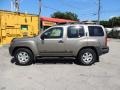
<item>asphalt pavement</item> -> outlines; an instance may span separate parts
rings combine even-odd
[[[36,61],[38,62],[29,66],[21,66],[15,65],[13,61],[11,56],[9,54],[8,50],[8,46],[4,46],[0,47],[0,90],[120,90],[120,40],[118,40],[110,39],[108,44],[110,48],[110,52],[100,57],[100,62],[98,62],[90,66],[84,66],[75,64],[73,59],[55,59],[57,58],[51,59],[43,59]]]

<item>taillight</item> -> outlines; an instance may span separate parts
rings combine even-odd
[[[105,38],[105,46],[107,46],[107,35]]]

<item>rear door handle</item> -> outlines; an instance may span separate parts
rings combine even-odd
[[[64,41],[60,40],[59,39],[58,43],[64,43]]]

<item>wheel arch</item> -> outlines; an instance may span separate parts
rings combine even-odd
[[[16,47],[13,49],[12,56],[14,56],[16,50],[21,49],[19,48],[24,48],[30,50],[31,51],[33,55],[35,55],[31,49],[31,48],[23,46],[20,46]]]

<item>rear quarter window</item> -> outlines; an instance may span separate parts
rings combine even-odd
[[[102,28],[103,27],[97,26],[88,26],[89,36],[104,36],[104,32]]]

